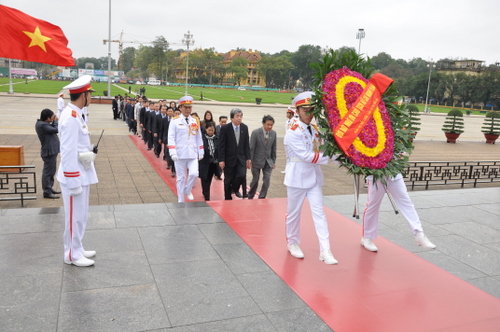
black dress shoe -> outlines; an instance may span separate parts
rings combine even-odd
[[[243,194],[242,198],[243,197],[244,198],[248,198],[248,195],[247,194]]]
[[[239,198],[243,198],[242,194],[239,192],[235,192],[235,196]]]
[[[49,195],[44,194],[43,198],[44,196],[44,198],[55,199],[59,199],[60,197],[53,194],[49,194]]]
[[[147,151],[153,150],[152,149],[152,148],[148,148]]]
[[[171,169],[171,166],[167,166],[166,169]]]
[[[56,191],[52,189],[52,191],[51,189],[52,194],[57,194],[55,195],[60,194],[62,193],[60,191]]]
[[[176,172],[172,172],[171,176],[174,177],[176,177]]]

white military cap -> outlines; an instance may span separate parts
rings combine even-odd
[[[193,102],[193,97],[189,96],[184,96],[179,99],[178,104],[179,106],[184,105],[191,105]]]
[[[311,105],[312,101],[312,97],[314,94],[314,93],[310,91],[306,91],[299,94],[293,99],[292,103],[295,108],[297,108],[301,106],[307,106]]]
[[[292,107],[288,107],[287,109],[287,113],[293,113],[294,115],[295,111]]]
[[[68,85],[64,87],[64,89],[68,89],[70,94],[73,94],[90,91],[88,92],[93,92],[96,90],[93,90],[91,86],[92,76],[88,75],[83,75]]]

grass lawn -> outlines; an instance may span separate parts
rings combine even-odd
[[[218,89],[193,87],[188,89],[188,93],[197,100],[201,100],[201,94],[202,92],[205,100],[211,100],[233,102],[241,102],[256,103],[255,98],[262,98],[262,103],[272,104],[276,103],[288,105],[296,93],[287,93],[272,91],[259,91],[230,89]],[[120,94],[124,96],[130,85],[132,95],[142,87],[146,88],[146,97],[153,99],[158,99],[177,100],[184,95],[185,88],[182,86],[146,86],[131,84],[118,84],[122,89],[114,85],[111,86],[111,97]],[[53,94],[55,95],[71,82],[68,81],[46,80],[30,80],[26,84],[24,79],[13,79],[13,89],[15,93]],[[102,83],[92,82],[92,88],[97,91],[92,94],[95,96],[104,96],[104,93],[107,89],[107,83]],[[9,78],[2,77],[0,80],[0,92],[9,92]]]
[[[238,90],[233,88],[223,89],[193,87],[188,89],[188,93],[196,100],[201,100],[201,94],[203,93],[204,100],[211,100],[229,102],[235,102],[256,103],[255,98],[262,98],[262,103],[271,104],[279,104],[290,105],[292,100],[296,93],[269,91]],[[153,86],[129,84],[111,85],[111,96],[128,93],[128,88],[131,87],[132,96],[143,86],[146,90],[146,96],[151,99],[158,99],[177,100],[184,95],[185,88],[182,86]],[[68,81],[46,80],[28,80],[27,85],[24,79],[13,79],[13,88],[15,93],[51,94],[55,95],[60,91],[70,82]],[[92,88],[97,91],[92,95],[97,96],[104,96],[104,93],[107,89],[107,83],[102,83],[92,82]],[[428,105],[432,113],[447,113],[454,107],[432,105]],[[9,79],[6,77],[0,77],[0,92],[9,92]],[[486,111],[473,110],[469,109],[461,109],[465,116],[466,110],[472,110],[471,114],[480,115],[484,115]],[[424,104],[415,104],[419,109],[421,113],[424,109]]]
[[[429,107],[431,111],[431,113],[443,113],[447,114],[451,109],[454,109],[454,107],[448,106],[428,105],[428,109]],[[483,115],[488,111],[473,110],[475,109],[471,110],[470,108],[465,109],[463,108],[456,108],[460,110],[461,110],[464,115],[466,115],[466,110],[472,111],[471,114],[478,115]],[[420,112],[424,112],[425,104],[415,104],[413,105],[417,106]]]
[[[233,102],[241,102],[256,103],[256,98],[262,98],[262,103],[272,104],[276,103],[288,105],[296,94],[294,93],[270,91],[239,90],[232,88],[224,89],[189,87],[187,93],[197,100],[201,100],[201,94],[203,93],[204,100],[211,100]],[[146,90],[145,94],[148,98],[157,99],[177,100],[184,95],[185,87],[181,86],[146,86],[136,85],[118,84],[127,90],[120,93],[128,92],[129,85],[133,94],[143,86]]]

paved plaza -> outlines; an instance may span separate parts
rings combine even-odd
[[[112,120],[111,105],[90,105],[90,127],[95,135],[106,129],[95,164],[100,182],[91,188],[90,217],[85,238],[86,248],[98,251],[95,267],[79,268],[62,264],[62,236],[64,217],[61,200],[43,200],[39,178],[37,200],[27,202],[23,209],[18,201],[0,202],[0,331],[327,331],[331,330],[230,228],[205,202],[176,203],[176,197],[131,141],[125,123]],[[500,299],[500,186],[482,186],[478,188],[439,187],[434,190],[410,192],[427,236],[438,246],[436,250],[424,250],[414,245],[410,230],[403,216],[395,215],[387,199],[382,206],[380,235],[471,284]],[[484,138],[479,131],[483,118],[479,116],[466,117],[464,133],[457,144],[447,144],[440,129],[445,116],[422,114],[422,129],[417,136],[411,161],[440,161],[499,160],[500,146],[484,144]],[[34,125],[42,108],[56,109],[56,96],[30,96],[1,94],[0,99],[0,145],[24,145],[26,164],[35,165],[40,178],[42,165]],[[204,102],[193,107],[201,116],[208,108],[217,116],[227,114],[232,107],[240,107],[244,113],[244,121],[251,130],[259,127],[263,114],[272,114],[276,120],[275,129],[279,136],[277,169],[273,173],[269,198],[287,197],[283,183],[284,155],[282,142],[285,105],[234,105],[226,103]],[[352,218],[353,200],[352,179],[333,165],[324,168],[326,179],[324,205],[357,223],[361,221]],[[367,196],[363,192],[359,201],[364,204]]]

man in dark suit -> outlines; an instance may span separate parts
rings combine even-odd
[[[164,155],[163,159],[167,162],[167,169],[171,169],[172,177],[176,177],[175,164],[170,155],[168,147],[168,137],[169,127],[170,123],[173,118],[173,109],[169,106],[166,110],[166,115],[162,118],[161,123],[162,121],[162,127],[161,125],[162,130],[161,139],[164,145]],[[162,115],[164,110],[165,106],[162,109]]]
[[[250,185],[250,189],[248,193],[249,199],[253,199],[257,190],[260,173],[262,169],[263,177],[263,182],[261,190],[258,197],[260,199],[266,198],[267,192],[270,185],[271,174],[276,162],[276,132],[272,129],[275,121],[271,115],[265,115],[262,120],[263,127],[254,130],[251,135],[250,141],[250,145],[252,166],[251,170],[252,174],[252,179]]]
[[[220,137],[220,128],[227,123],[227,116],[223,115],[221,116],[219,116],[219,124],[215,127],[216,133],[216,135]]]
[[[146,118],[146,114],[148,113],[149,107],[149,101],[145,98],[143,98],[143,102],[142,103],[143,107],[140,109],[139,116],[139,123],[141,130],[143,140],[146,145],[147,143],[147,137],[148,137],[146,128],[145,124]]]
[[[162,146],[161,135],[162,127],[161,129],[162,121],[162,115],[160,112],[160,108],[159,110],[160,103],[156,103],[154,108],[153,109],[152,119],[152,123],[151,125],[153,138],[154,152],[156,157],[159,158],[159,156],[161,152]]]
[[[246,178],[246,169],[250,169],[251,165],[251,158],[250,151],[248,127],[242,123],[243,113],[240,109],[233,108],[230,113],[231,122],[221,127],[220,133],[218,154],[219,158],[219,167],[223,170],[225,175],[224,182],[224,191],[226,200],[232,200],[231,191],[238,192],[240,186],[243,185],[243,197],[248,197],[246,193],[246,185],[244,185]]]
[[[44,165],[42,173],[42,185],[44,198],[58,199],[59,197],[55,195],[61,193],[52,189],[54,182],[54,176],[56,172],[56,168],[57,156],[60,151],[60,144],[58,136],[58,124],[55,120],[55,114],[49,109],[43,109],[40,116],[35,125],[36,132],[41,143],[41,156],[44,162]]]
[[[149,108],[145,114],[145,124],[147,140],[147,151],[152,150],[154,141],[153,142],[153,138],[152,127],[155,115],[155,111],[156,103],[151,101],[150,100],[149,107]]]
[[[117,95],[112,102],[113,119],[116,120],[119,116],[119,107],[118,102],[119,96]]]

